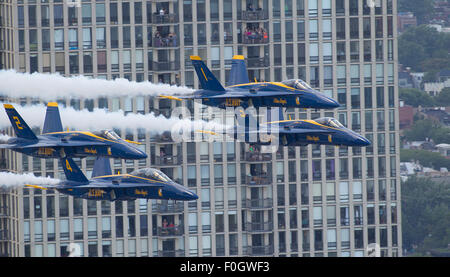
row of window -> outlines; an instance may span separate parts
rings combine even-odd
[[[169,3],[158,3],[153,11],[151,1],[137,1],[120,3],[110,2],[108,8],[106,3],[82,3],[80,8],[73,6],[67,6],[67,25],[74,25],[78,23],[79,16],[82,24],[92,24],[95,16],[95,24],[105,24],[108,16],[110,24],[139,24],[143,22],[143,14],[147,15],[147,23],[160,23],[154,15],[174,14],[178,14],[178,9],[177,5],[169,5]],[[41,26],[49,26],[52,11],[53,23],[56,26],[64,26],[64,6],[61,4],[35,6],[32,2],[28,2],[28,6],[18,6],[17,11],[19,27],[25,26],[25,11],[28,15],[28,19],[27,23],[29,27],[37,26],[39,18]],[[193,17],[193,11],[195,9],[197,21],[206,21],[206,0],[197,0],[194,8],[192,4],[192,0],[183,0],[183,17],[186,22],[192,21]],[[219,0],[209,0],[209,20],[218,22],[220,13],[223,13],[223,20],[233,20],[233,15],[232,0],[223,0],[223,6],[219,11]],[[279,1],[272,1],[272,18],[280,18],[281,10],[284,10],[284,17],[289,18],[293,16],[293,0],[286,0],[282,9]],[[264,0],[260,7],[260,2],[252,3],[248,3],[244,9],[248,12],[259,11],[268,11],[268,0]],[[375,1],[375,15],[382,15],[383,4],[386,5],[387,14],[392,14],[392,0],[385,1]],[[308,8],[307,12],[310,17],[314,17],[318,15],[318,0],[308,0],[306,3]],[[236,7],[237,20],[249,20],[248,13],[243,12],[243,1],[237,0]],[[321,0],[321,16],[331,16],[332,12],[331,0]],[[335,16],[345,16],[347,12],[344,0],[336,0],[335,5]],[[351,17],[359,14],[359,5],[357,0],[351,0],[349,3],[348,12]],[[305,12],[305,0],[296,0],[296,12],[297,16],[304,16]],[[370,7],[363,1],[362,10],[362,15],[370,15]],[[257,17],[254,19],[267,19],[267,14],[262,17]]]

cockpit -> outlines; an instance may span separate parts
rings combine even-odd
[[[306,90],[313,89],[307,83],[300,79],[291,79],[287,80],[282,82],[282,83],[287,86],[297,89],[302,90]]]
[[[172,180],[166,175],[162,172],[156,169],[152,168],[142,168],[144,169],[139,169],[132,172],[129,174],[134,176],[146,178],[158,181],[168,182]]]
[[[114,131],[110,130],[100,130],[102,131],[94,132],[93,134],[100,137],[111,140],[120,140],[121,138]]]
[[[321,118],[313,120],[318,123],[329,127],[338,128],[345,128],[339,121],[334,118],[328,117],[323,117]]]

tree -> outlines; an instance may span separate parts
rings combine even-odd
[[[436,102],[439,103],[440,106],[446,106],[444,107],[450,106],[450,88],[444,88],[439,95],[435,97]]]
[[[417,245],[420,252],[426,252],[434,248],[445,248],[450,242],[450,212],[448,204],[450,201],[450,183],[435,183],[429,179],[412,177],[401,185],[402,201],[402,223],[403,247],[409,250],[412,250],[413,245]]]
[[[423,107],[431,107],[436,105],[434,98],[429,95],[425,92],[417,89],[410,89],[400,88],[400,92],[399,97],[400,99],[405,101],[405,103],[414,107],[418,107],[419,105]]]
[[[439,154],[439,153],[423,150],[401,149],[400,156],[402,162],[407,162],[418,161],[421,165],[426,167],[430,167],[436,170],[440,170],[440,168],[444,167],[450,170],[450,160]]]

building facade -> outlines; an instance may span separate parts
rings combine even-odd
[[[342,103],[342,108],[326,111],[287,109],[287,114],[296,119],[313,119],[324,116],[333,116],[346,126],[368,138],[373,144],[367,148],[322,146],[282,147],[274,154],[262,154],[248,145],[238,142],[192,142],[174,143],[165,135],[154,136],[144,130],[115,130],[123,137],[143,142],[149,158],[141,161],[113,160],[114,171],[127,172],[146,166],[158,168],[199,195],[197,202],[147,201],[112,202],[79,200],[54,192],[24,189],[1,192],[0,226],[5,235],[0,237],[0,254],[10,256],[67,256],[69,243],[79,244],[82,256],[365,256],[368,244],[377,243],[383,256],[401,256],[401,239],[397,62],[396,0],[379,0],[371,7],[359,0],[214,0],[121,1],[5,0],[0,2],[1,30],[1,69],[12,68],[20,72],[58,72],[66,76],[81,74],[104,79],[126,78],[130,80],[178,84],[195,88],[199,86],[189,56],[198,54],[222,82],[226,85],[233,54],[245,55],[251,80],[279,81],[285,79],[300,78]],[[54,99],[62,105],[91,110],[95,107],[145,114],[152,112],[169,116],[177,101],[142,97],[85,99]],[[4,169],[62,178],[62,169],[56,160],[42,160],[3,150]],[[37,98],[5,99],[23,105],[42,102]],[[94,159],[76,160],[89,176]]]

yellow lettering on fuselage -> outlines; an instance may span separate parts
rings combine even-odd
[[[148,194],[148,192],[144,190],[140,190],[136,189],[135,192],[136,195],[140,195],[147,196]]]
[[[315,142],[319,141],[319,137],[315,136],[307,136],[306,139],[310,141],[315,141]]]
[[[282,99],[280,98],[281,99],[275,98],[274,98],[273,102],[276,103],[285,104],[288,102],[284,99]]]
[[[54,150],[55,149],[49,148],[41,147],[39,148],[38,149],[38,155],[40,155],[49,156],[53,154]]]
[[[241,104],[241,100],[239,99],[230,98],[226,98],[225,101],[225,106],[232,107],[240,106]]]
[[[163,196],[162,193],[162,189],[160,189],[162,188],[158,189],[158,194],[161,198]]]
[[[96,149],[92,149],[86,148],[84,149],[85,153],[97,154],[97,150]]]
[[[104,195],[105,191],[100,189],[89,189],[88,193],[88,197],[102,197],[103,199],[103,193]]]

